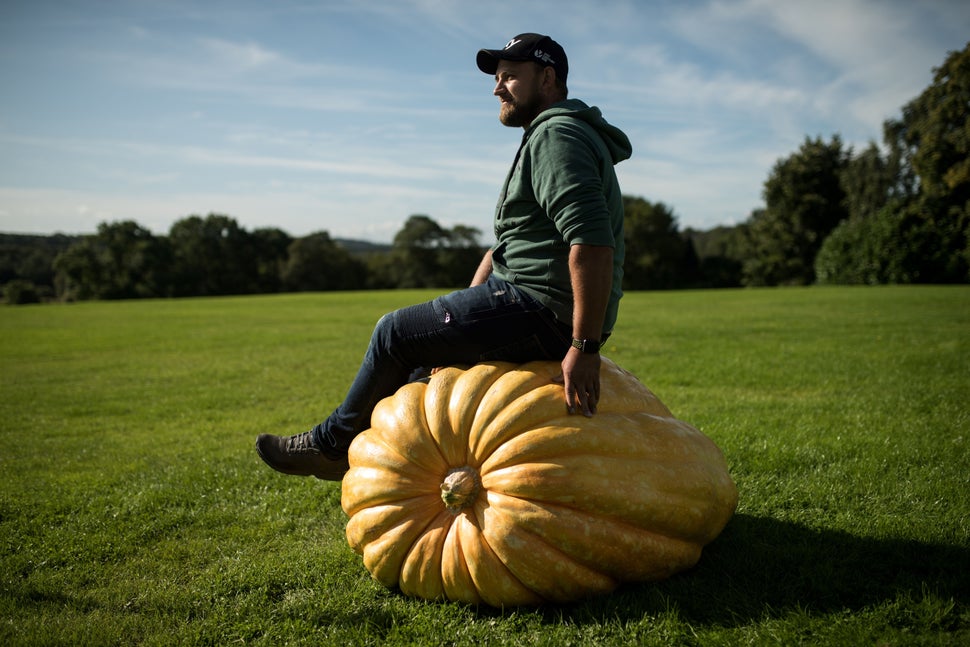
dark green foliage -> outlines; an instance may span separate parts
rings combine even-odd
[[[699,261],[690,238],[682,236],[678,230],[677,220],[672,210],[663,203],[652,203],[641,198],[624,197],[624,235],[626,252],[623,287],[627,290],[660,289],[690,287],[697,277]]]
[[[889,154],[884,160],[873,147],[853,160],[843,177],[844,184],[854,189],[850,194],[851,221],[838,228],[825,243],[816,260],[819,281],[827,283],[952,283],[970,281],[970,48],[969,44],[962,52],[953,52],[935,73],[933,82],[920,96],[903,107],[901,119],[885,122],[884,133]],[[881,196],[885,207],[878,203]]]
[[[884,157],[875,143],[871,142],[865,150],[849,159],[842,171],[840,181],[845,194],[845,206],[850,218],[862,219],[873,216],[884,207],[892,194],[893,189],[898,183],[898,170],[889,159]]]
[[[198,296],[244,294],[256,291],[258,272],[252,238],[234,219],[222,215],[211,214],[204,219],[198,216],[191,216],[175,223],[168,234],[173,253],[173,290],[175,296]]]
[[[155,237],[151,232],[132,221],[101,223],[96,235],[84,237],[55,258],[54,268],[57,273],[55,283],[59,295],[65,300],[142,298],[167,296],[168,281],[165,274],[172,256],[167,241]]]
[[[844,221],[826,240],[815,261],[819,284],[870,284],[948,283],[962,270],[960,257],[946,252],[948,243],[954,233],[939,229],[917,203],[902,207],[888,207],[868,218],[855,218]]]
[[[932,84],[903,108],[901,118],[884,123],[885,157],[874,144],[853,157],[850,151],[842,158],[836,152],[837,137],[827,153],[819,147],[820,142],[807,141],[801,152],[775,168],[765,187],[766,209],[750,218],[750,247],[744,268],[746,285],[770,285],[811,282],[813,268],[823,283],[960,283],[970,281],[970,44],[960,52],[952,52],[935,72]],[[809,156],[817,160],[814,166],[804,163]],[[838,204],[838,190],[843,192],[841,211]],[[804,219],[805,213],[823,217]]]
[[[743,261],[744,284],[752,286],[803,285],[814,283],[814,259],[825,238],[848,214],[845,205],[846,196],[840,177],[849,159],[837,136],[827,143],[819,139],[806,139],[798,152],[776,164],[764,187],[765,209],[755,213],[749,222],[750,255]]]
[[[900,134],[907,147],[911,164],[919,180],[920,191],[926,198],[939,200],[942,206],[963,209],[970,200],[970,43],[961,51],[951,53],[941,67],[935,70],[933,82],[923,93],[903,108]]]
[[[918,180],[919,192],[915,199],[915,210],[938,237],[939,244],[922,281],[947,282],[965,282],[970,280],[970,43],[961,51],[951,53],[941,67],[935,70],[933,82],[922,94],[904,107],[901,122],[895,126],[895,131],[903,142],[908,162]]]
[[[395,236],[392,249],[381,272],[386,272],[387,282],[398,288],[461,287],[468,285],[485,251],[478,242],[480,230],[460,224],[451,229],[444,228],[426,215],[412,215]]]
[[[79,239],[79,237],[60,234],[50,236],[7,234],[0,233],[0,285],[6,286],[13,282],[19,282],[20,288],[14,286],[11,290],[20,290],[27,284],[32,285],[39,299],[44,300],[51,298],[54,292],[54,271],[53,264],[56,257]]]
[[[292,236],[277,228],[263,228],[253,231],[251,235],[256,257],[257,291],[261,293],[274,293],[282,290],[282,271],[288,257],[288,250],[293,241]]]
[[[896,257],[900,246],[895,235],[897,217],[894,212],[887,210],[865,219],[852,219],[842,222],[825,241],[815,261],[816,278],[820,284],[871,285],[886,283],[903,283],[908,282]]]
[[[747,224],[730,227],[724,226],[705,231],[688,230],[684,233],[691,241],[699,261],[699,278],[698,287],[713,288],[739,287],[741,283],[742,263],[747,247]]]
[[[393,247],[350,241],[335,242],[326,231],[295,239],[278,228],[264,228],[249,232],[227,215],[211,214],[205,217],[193,215],[174,223],[168,236],[157,236],[133,221],[101,223],[96,234],[76,237],[0,235],[0,285],[8,285],[9,302],[56,297],[64,301],[154,297],[178,297],[361,289],[366,288],[455,287],[467,284],[483,254],[478,230],[461,224],[447,230],[426,216],[412,216],[397,236]]]
[[[287,292],[342,290],[364,288],[366,279],[366,268],[364,262],[352,256],[332,240],[327,232],[319,232],[293,241],[288,248],[288,256],[282,271],[282,285]]]
[[[41,299],[37,288],[32,282],[21,279],[16,279],[4,285],[3,293],[4,295],[4,302],[10,305],[19,305],[39,303]]]

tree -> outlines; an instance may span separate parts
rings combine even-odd
[[[370,266],[380,275],[390,280],[394,287],[403,288],[453,287],[467,285],[481,258],[482,250],[478,242],[479,229],[458,224],[452,229],[445,229],[427,215],[411,215],[393,239],[393,247],[384,266],[375,262]]]
[[[65,301],[97,299],[104,274],[93,236],[84,236],[73,244],[66,250],[57,256],[54,262],[55,278],[55,291],[58,298]]]
[[[439,252],[439,287],[458,287],[468,284],[482,258],[483,249],[479,241],[481,233],[479,229],[464,225],[456,225],[446,231],[446,244]]]
[[[811,284],[814,280],[814,259],[825,238],[848,214],[845,204],[846,195],[840,180],[848,160],[839,137],[835,135],[830,143],[806,138],[798,152],[776,163],[764,187],[765,209],[754,213],[750,219],[748,232],[751,245],[743,270],[745,285]]]
[[[77,236],[58,234],[50,236],[0,233],[0,284],[5,284],[17,280],[24,281],[33,285],[38,298],[42,301],[54,297],[54,284],[55,274],[53,266],[54,261],[59,254],[65,251],[78,240]]]
[[[173,253],[173,282],[175,296],[202,296],[252,293],[258,291],[259,273],[251,236],[233,219],[223,215],[211,214],[204,218],[194,215],[174,223],[170,230],[169,237]]]
[[[706,231],[688,229],[685,234],[695,248],[699,262],[699,276],[696,286],[710,288],[737,287],[741,285],[742,265],[746,243],[746,225],[742,224],[735,226],[719,226]]]
[[[170,257],[167,243],[133,221],[125,221],[114,223],[100,223],[97,234],[82,238],[57,257],[53,265],[57,275],[55,279],[58,295],[64,299],[112,299],[160,297],[168,295],[169,285],[165,271]]]
[[[3,287],[4,299],[8,305],[21,305],[39,303],[41,299],[37,289],[33,282],[22,279],[17,279],[7,282]]]
[[[272,293],[279,292],[282,288],[282,275],[288,259],[288,250],[294,239],[285,232],[277,228],[261,228],[253,231],[251,235],[252,245],[255,253],[257,290],[260,293]]]
[[[662,203],[652,203],[642,198],[624,197],[624,231],[625,253],[623,288],[628,290],[667,289],[689,286],[697,276],[697,257],[690,239],[681,235],[678,230],[677,220],[671,209]]]
[[[354,258],[332,240],[328,232],[315,233],[295,240],[289,245],[288,258],[282,271],[282,284],[287,291],[322,291],[359,289],[365,286],[366,278],[366,269],[364,263]]]
[[[881,210],[891,198],[893,187],[897,185],[898,180],[889,160],[883,156],[875,142],[870,142],[869,146],[859,154],[848,158],[840,178],[845,197],[845,203],[849,218],[865,218],[873,216]]]
[[[409,217],[402,228],[395,235],[393,242],[394,247],[405,249],[435,249],[445,244],[448,238],[447,233],[439,224],[428,216],[417,214]]]
[[[438,251],[447,239],[447,235],[437,222],[425,215],[411,215],[394,237],[391,255],[397,268],[396,288],[418,288],[435,287],[440,284],[439,275],[440,268]]]
[[[840,224],[825,241],[816,259],[816,271],[818,282],[824,284],[900,284],[940,282],[943,277],[939,270],[954,259],[947,250],[946,232],[927,225],[928,215],[922,212],[920,201],[914,201],[907,204],[892,203],[872,217],[849,219]]]
[[[912,278],[906,267],[905,250],[898,236],[900,213],[893,208],[887,208],[866,218],[850,218],[840,223],[824,242],[816,258],[815,267],[817,282],[821,284],[845,284],[868,285],[909,282]]]
[[[398,286],[398,276],[399,268],[398,253],[394,250],[370,254],[365,257],[366,273],[366,288],[375,290],[394,289]]]
[[[962,51],[951,53],[940,68],[935,69],[933,82],[921,95],[906,105],[902,111],[903,136],[911,151],[911,163],[919,179],[921,192],[926,198],[939,200],[946,205],[963,208],[970,199],[970,42]]]
[[[881,160],[873,146],[849,164],[843,176],[851,218],[834,230],[819,252],[815,265],[819,282],[856,283],[964,282],[970,279],[970,43],[963,51],[951,53],[941,67],[935,70],[932,84],[902,109],[902,118],[884,122],[884,138],[888,154]]]
[[[970,43],[961,51],[951,53],[940,68],[935,69],[933,82],[915,99],[903,107],[901,120],[887,123],[886,131],[893,134],[904,163],[909,165],[918,183],[917,207],[909,209],[909,213],[924,219],[925,238],[930,240],[938,235],[942,250],[922,250],[923,254],[936,258],[932,265],[927,262],[922,272],[923,280],[945,282],[970,280]]]

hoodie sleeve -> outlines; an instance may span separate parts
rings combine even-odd
[[[530,144],[533,160],[532,183],[537,201],[554,223],[568,245],[581,244],[615,247],[613,229],[603,187],[604,168],[611,169],[612,159],[606,145],[593,128],[581,120],[569,117],[553,118],[541,125],[531,137]]]

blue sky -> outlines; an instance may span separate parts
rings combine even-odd
[[[925,88],[949,51],[962,49],[970,36],[970,6],[962,0],[792,0],[618,1],[276,0],[130,0],[5,0],[0,11],[0,231],[28,233],[90,233],[103,221],[133,220],[161,235],[186,215],[215,212],[233,216],[244,228],[278,227],[297,237],[325,229],[335,236],[388,242],[410,214],[426,214],[445,226],[478,226],[489,243],[495,199],[522,132],[501,126],[492,82],[473,63],[479,47],[498,48],[517,32],[549,33],[564,46],[570,60],[569,95],[600,107],[608,120],[628,132],[635,156],[616,167],[624,193],[668,204],[682,227],[704,228],[741,222],[762,204],[761,188],[775,161],[795,151],[806,137],[839,135],[856,149],[881,139],[882,123]]]

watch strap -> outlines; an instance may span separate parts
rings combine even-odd
[[[602,344],[599,340],[587,339],[582,339],[572,338],[571,346],[578,349],[584,353],[598,353]]]

